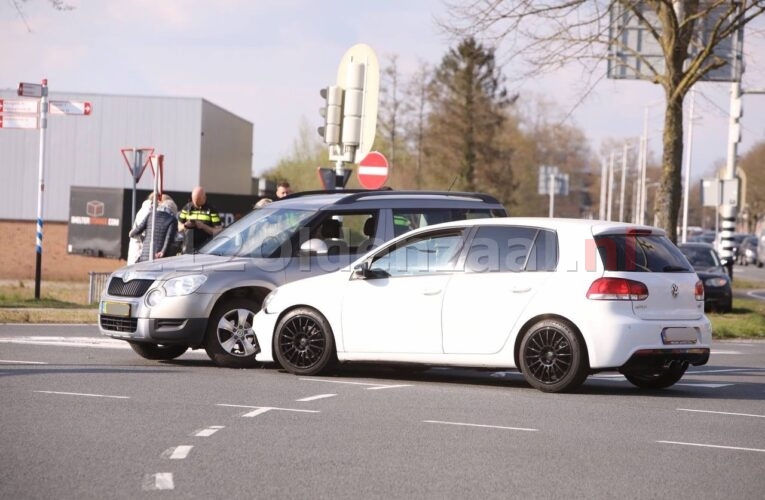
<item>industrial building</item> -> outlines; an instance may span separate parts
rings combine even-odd
[[[75,186],[124,189],[133,187],[132,173],[121,153],[122,148],[154,148],[154,153],[164,155],[164,190],[187,193],[197,185],[203,185],[208,193],[223,193],[231,195],[257,195],[257,187],[252,177],[253,124],[201,98],[133,96],[62,92],[50,92],[49,99],[59,101],[88,102],[91,110],[89,115],[50,114],[45,132],[43,216],[44,221],[68,222],[70,207],[70,187]],[[0,220],[34,221],[37,217],[41,131],[36,128],[6,128],[15,125],[7,106],[4,113],[5,123],[0,130]],[[0,89],[0,98],[7,103],[24,99],[35,101],[40,99],[18,97],[16,89]],[[147,168],[137,185],[138,189],[151,190],[153,186],[153,173]],[[181,204],[187,200],[176,200]]]

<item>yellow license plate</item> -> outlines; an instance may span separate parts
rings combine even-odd
[[[113,302],[109,302],[105,301],[101,303],[101,313],[107,315],[129,317],[131,308],[129,303]]]

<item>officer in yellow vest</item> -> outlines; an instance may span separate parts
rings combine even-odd
[[[191,193],[191,201],[186,204],[178,214],[178,231],[184,234],[183,253],[186,254],[193,253],[201,247],[222,229],[220,217],[218,212],[211,204],[207,203],[206,193],[202,186],[196,186]]]

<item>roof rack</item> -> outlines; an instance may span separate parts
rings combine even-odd
[[[311,195],[328,194],[345,194],[345,196],[336,202],[340,205],[352,203],[369,196],[389,196],[412,195],[423,195],[470,198],[476,199],[486,203],[501,204],[494,196],[483,193],[469,192],[445,191],[434,191],[406,190],[398,191],[388,187],[376,190],[360,189],[336,190],[324,190],[302,191],[291,194],[285,198],[294,198]]]

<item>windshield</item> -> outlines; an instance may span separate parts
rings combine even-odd
[[[226,228],[200,249],[198,253],[223,256],[258,257],[270,257],[282,244],[290,239],[307,220],[315,215],[316,211],[271,207],[267,206],[255,210]]]
[[[716,252],[711,248],[684,246],[679,247],[683,253],[696,271],[703,271],[721,267],[721,264]]]

